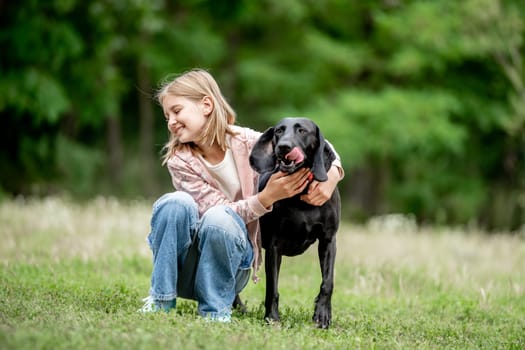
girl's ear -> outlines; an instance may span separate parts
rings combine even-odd
[[[214,108],[213,100],[208,96],[204,96],[202,100],[203,110],[204,116],[208,117],[212,112]]]

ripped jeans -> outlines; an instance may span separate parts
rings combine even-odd
[[[198,301],[198,311],[201,316],[215,318],[230,317],[232,305],[235,297],[246,285],[249,279],[253,257],[253,251],[244,222],[231,208],[221,205],[210,208],[199,218],[198,207],[192,197],[184,192],[176,192],[165,194],[154,203],[151,224],[151,232],[148,236],[148,242],[153,254],[153,269],[151,279],[150,296],[159,301],[173,301],[177,296]],[[189,266],[185,264],[188,256]],[[192,249],[196,254],[191,254]]]

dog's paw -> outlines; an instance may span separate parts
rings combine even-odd
[[[321,329],[328,329],[330,325],[331,322],[328,320],[329,321],[321,322],[316,322],[317,327]]]
[[[313,318],[312,316],[313,323],[314,321],[318,328],[324,329],[328,329],[331,323],[331,312],[327,310],[322,310],[318,309],[314,314]]]
[[[324,329],[328,329],[331,323],[331,320],[329,319],[315,320],[314,318],[314,321],[316,324],[318,328]]]
[[[274,319],[270,317],[265,317],[265,321],[267,325],[274,327],[280,327],[281,325],[281,323],[279,319]]]

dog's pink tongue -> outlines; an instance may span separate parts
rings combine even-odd
[[[294,147],[285,157],[285,158],[294,162],[295,163],[299,163],[303,161],[304,157],[303,153],[302,152],[299,147]]]

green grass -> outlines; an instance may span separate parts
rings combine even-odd
[[[489,236],[479,232],[464,232],[447,229],[422,229],[418,231],[402,226],[376,225],[372,227],[344,225],[339,232],[335,288],[333,299],[333,325],[328,331],[316,329],[312,324],[313,300],[319,290],[320,276],[315,247],[302,256],[284,259],[280,281],[282,323],[278,325],[266,325],[263,319],[264,271],[259,271],[263,281],[256,285],[251,282],[241,295],[248,307],[248,314],[235,313],[232,324],[209,323],[198,316],[195,301],[179,300],[176,312],[143,315],[136,312],[148,291],[151,266],[151,257],[145,241],[148,230],[151,202],[122,202],[101,198],[83,205],[62,199],[51,198],[40,201],[7,201],[0,204],[0,349],[307,349],[525,349],[525,244],[523,237],[502,234]]]

